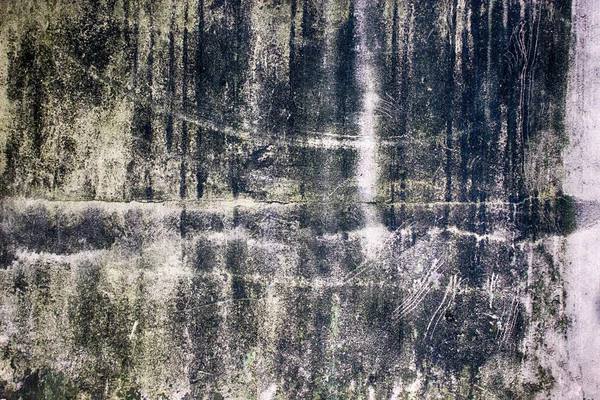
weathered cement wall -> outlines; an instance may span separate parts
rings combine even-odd
[[[1,224],[0,392],[7,398],[464,398],[529,398],[548,395],[557,379],[566,379],[560,352],[569,326],[564,311],[565,235],[574,228],[574,202],[562,193],[562,153],[567,141],[565,111],[572,9],[568,1],[501,0],[153,1],[130,0],[6,1],[0,6]]]

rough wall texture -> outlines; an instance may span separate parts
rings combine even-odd
[[[556,380],[568,377],[561,364],[568,323],[565,313],[565,237],[574,227],[575,203],[562,192],[562,153],[568,141],[565,119],[571,25],[571,1],[503,0],[206,0],[190,1],[100,0],[9,0],[0,3],[0,142],[1,148],[0,305],[0,393],[6,398],[395,398],[440,398],[523,399],[549,395]]]

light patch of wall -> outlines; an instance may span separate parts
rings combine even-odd
[[[99,135],[96,144],[99,147],[95,151],[99,153],[93,170],[95,173],[97,182],[96,189],[96,198],[100,200],[121,200],[126,180],[126,173],[127,163],[130,158],[131,139],[128,133],[130,128],[131,114],[131,104],[125,101],[121,101],[115,108],[114,111],[103,117],[100,122]]]
[[[600,200],[600,136],[597,131],[600,124],[600,112],[598,106],[600,102],[600,43],[597,38],[600,34],[600,9],[594,0],[573,0],[573,31],[574,37],[572,62],[570,72],[567,117],[571,141],[565,157],[566,178],[564,184],[566,193],[584,201],[579,204],[579,215],[587,215],[586,226],[569,236],[567,252],[570,265],[566,275],[567,285],[567,308],[571,321],[568,335],[568,364],[572,380],[560,382],[555,391],[555,398],[600,398],[600,366],[597,361],[600,350],[600,338],[597,334],[600,324],[600,260],[597,255],[600,244],[600,215],[595,206]]]

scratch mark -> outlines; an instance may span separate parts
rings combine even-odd
[[[131,332],[129,336],[129,340],[133,340],[133,339],[135,336],[135,331],[137,327],[138,323],[138,321],[136,320],[133,325]]]
[[[419,289],[406,300],[397,307],[394,311],[395,318],[399,319],[407,315],[415,309],[425,298],[434,286],[431,281],[432,276],[445,264],[445,260],[440,262],[436,259],[427,273],[418,283],[420,285]]]
[[[462,283],[462,279],[458,279],[458,275],[454,275],[451,279],[449,284],[452,294],[452,296],[442,312],[440,313],[436,323],[434,325],[431,333],[432,337],[442,317],[454,301]]]

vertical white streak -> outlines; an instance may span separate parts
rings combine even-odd
[[[485,114],[487,123],[490,124],[491,118],[490,113],[491,115],[490,105],[491,95],[492,75],[491,71],[492,57],[492,37],[493,15],[493,0],[488,0],[487,10],[488,26],[487,51],[487,67],[486,71],[485,94]]]
[[[359,194],[361,202],[371,202],[375,200],[378,175],[378,169],[376,157],[377,149],[376,127],[377,123],[375,111],[379,101],[376,89],[377,80],[372,65],[372,59],[373,55],[369,48],[367,41],[366,0],[359,0],[357,6],[358,66],[357,70],[359,82],[363,90],[362,110],[359,119],[359,130],[358,153],[359,157],[356,177],[359,190]]]
[[[133,340],[135,336],[135,332],[138,324],[138,321],[136,320],[133,325],[132,329],[129,336],[129,340]]]
[[[367,12],[368,0],[358,0],[356,11],[358,47],[358,54],[357,77],[363,91],[362,108],[358,121],[359,137],[357,144],[358,156],[358,163],[356,171],[356,180],[366,226],[363,231],[363,249],[368,260],[374,258],[383,241],[383,236],[387,233],[385,228],[379,221],[376,208],[372,203],[376,200],[379,171],[377,160],[377,136],[376,132],[377,124],[376,110],[379,102],[377,91],[378,80],[373,65],[373,53],[367,40]]]
[[[600,9],[594,0],[573,0],[572,7],[573,34],[576,39],[570,70],[567,117],[570,140],[569,149],[565,157],[566,177],[564,187],[566,193],[579,199],[594,203],[600,202],[600,136],[598,132],[600,124],[600,39]],[[561,382],[556,389],[556,398],[600,398],[600,364],[598,360],[600,353],[600,337],[597,333],[600,329],[600,259],[597,254],[600,247],[600,216],[597,212],[591,218],[597,222],[590,227],[578,230],[568,238],[567,256],[570,263],[565,275],[567,283],[567,301],[566,308],[572,322],[568,334],[569,370],[577,382]],[[592,206],[584,203],[579,206],[585,214],[594,214]]]

